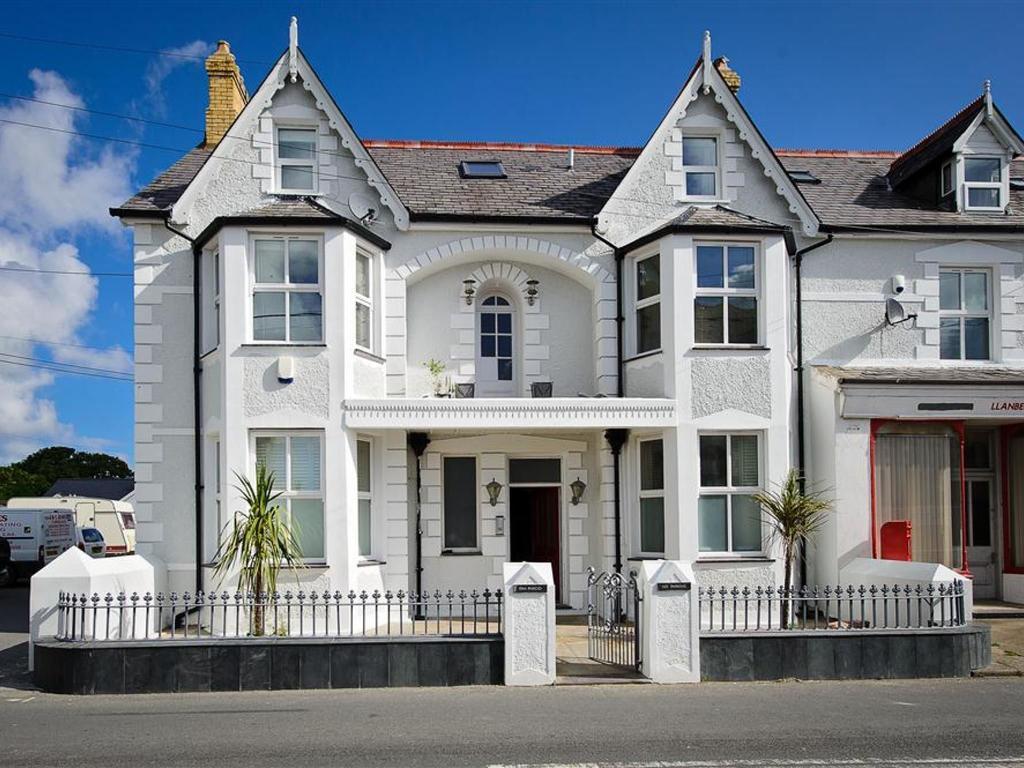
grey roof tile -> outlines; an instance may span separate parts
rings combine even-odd
[[[1024,369],[990,365],[973,366],[928,366],[906,367],[868,366],[815,366],[815,370],[843,383],[928,384],[938,385],[949,384],[968,384],[973,385],[996,384],[1009,384],[1024,385]]]

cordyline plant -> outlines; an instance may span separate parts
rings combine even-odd
[[[832,509],[832,502],[824,498],[822,492],[804,488],[799,470],[791,469],[778,490],[762,491],[753,495],[753,500],[759,504],[767,519],[770,529],[770,538],[780,543],[783,549],[785,594],[790,595],[793,584],[793,567],[800,550],[801,541],[811,538],[822,526]],[[787,628],[789,621],[789,599],[785,598],[781,606],[782,628]]]
[[[275,475],[262,464],[257,464],[255,482],[235,472],[239,483],[236,487],[246,504],[247,512],[238,512],[222,531],[215,572],[219,577],[238,567],[237,591],[254,596],[253,617],[253,634],[260,636],[264,634],[265,618],[261,596],[275,594],[278,576],[282,566],[292,571],[304,567],[301,549],[296,538],[296,532],[287,523],[277,502],[282,493],[274,492]]]

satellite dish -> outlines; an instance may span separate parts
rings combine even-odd
[[[906,309],[901,302],[893,298],[886,299],[885,318],[888,325],[892,326],[906,322],[917,317],[917,315],[908,313]]]
[[[354,192],[349,196],[348,203],[349,207],[356,219],[365,223],[369,223],[375,220],[377,215],[377,209],[374,200],[365,194],[358,192]]]

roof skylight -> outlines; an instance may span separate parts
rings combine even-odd
[[[501,179],[507,177],[505,171],[501,162],[496,160],[467,160],[460,162],[459,167],[461,177],[469,179]]]
[[[792,170],[787,173],[793,181],[797,183],[820,184],[821,180],[813,175],[809,170]]]

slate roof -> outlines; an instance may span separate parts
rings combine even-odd
[[[816,370],[843,383],[942,385],[959,384],[979,386],[987,384],[1024,386],[1024,369],[995,366],[964,366],[958,367],[946,366],[892,367],[878,366],[864,367],[842,366],[815,366]]]
[[[130,478],[62,478],[55,481],[52,486],[42,495],[47,497],[70,496],[116,500],[121,500],[134,490],[134,479]]]
[[[1007,214],[946,211],[912,197],[892,191],[886,175],[897,153],[820,152],[793,150],[777,150],[777,154],[787,171],[806,170],[821,180],[821,184],[801,184],[800,189],[821,219],[825,230],[862,227],[888,228],[937,227],[960,228],[1007,226],[1024,228],[1024,190],[1011,189]],[[1011,164],[1011,177],[1024,176],[1024,159],[1019,158]]]
[[[636,147],[576,147],[573,171],[566,168],[569,146],[529,144],[365,141],[368,150],[416,221],[444,220],[589,222],[611,195],[639,153]],[[892,190],[888,176],[900,153],[832,150],[780,150],[776,152],[787,171],[807,170],[822,182],[818,184],[799,183],[799,188],[823,223],[823,230],[938,228],[963,231],[1001,227],[1024,231],[1024,190],[1011,188],[1007,214],[950,212]],[[165,216],[210,153],[197,147],[111,214]],[[459,162],[466,160],[499,160],[508,174],[506,179],[463,179],[459,173]],[[273,217],[295,213],[279,199],[246,214]],[[1024,159],[1019,158],[1011,164],[1011,177],[1024,177]],[[927,141],[930,148],[950,129],[943,128]],[[796,226],[796,217],[780,224]]]
[[[676,216],[655,224],[621,247],[625,250],[635,249],[660,237],[667,232],[685,230],[693,232],[709,231],[738,232],[790,232],[793,228],[745,214],[722,205],[709,207],[690,206]]]
[[[982,95],[961,110],[941,126],[894,160],[891,164],[888,175],[892,184],[896,185],[939,158],[950,153],[956,140],[965,132],[978,113],[985,108],[985,96]]]

